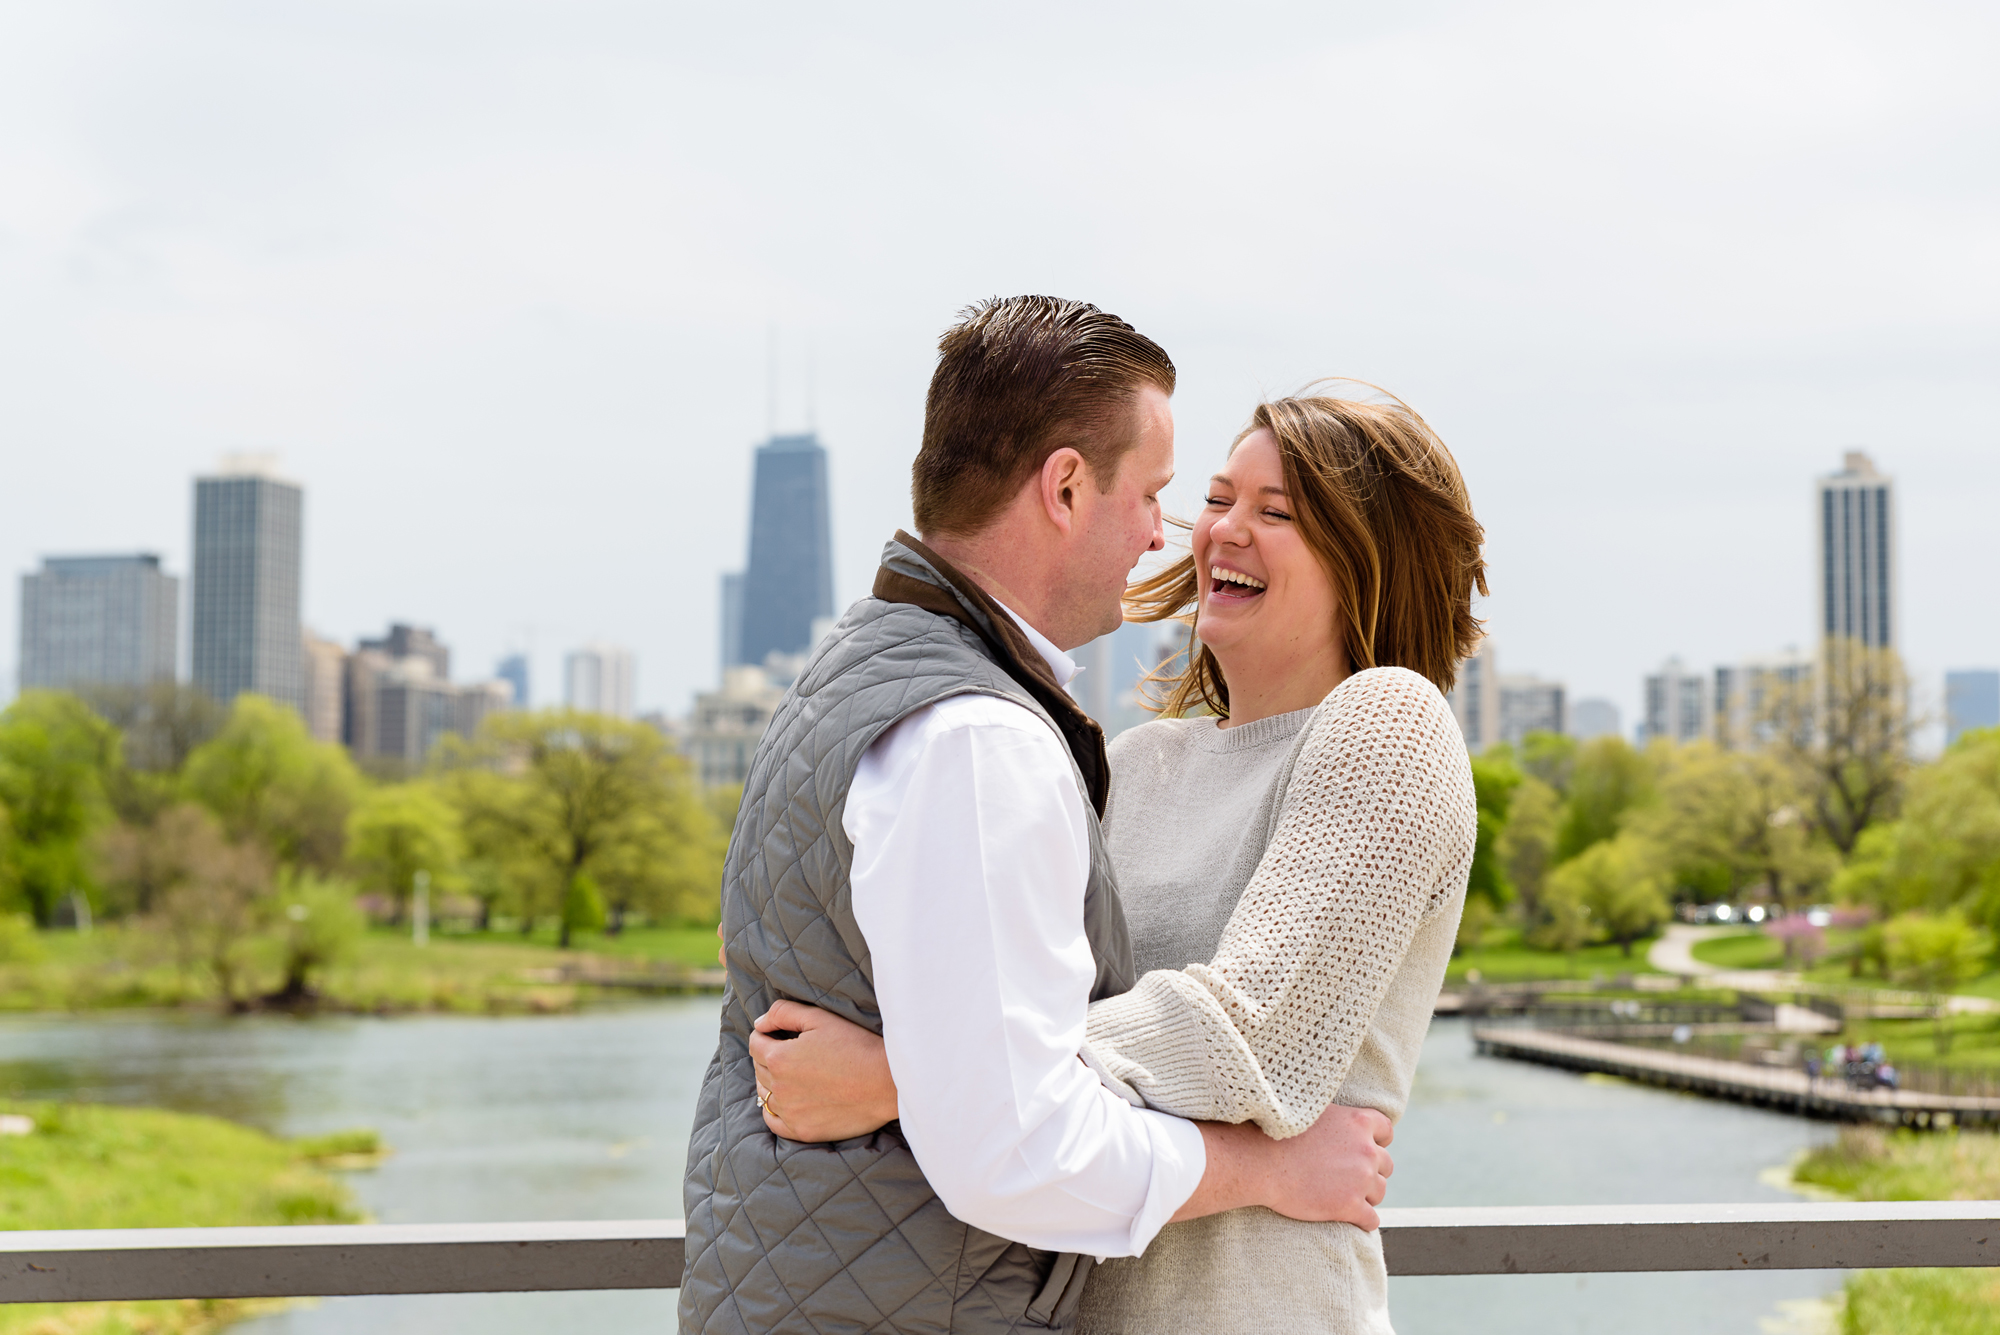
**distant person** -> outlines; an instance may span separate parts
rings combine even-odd
[[[1110,1083],[1152,1108],[1297,1136],[1342,1103],[1401,1117],[1455,936],[1475,842],[1476,808],[1466,749],[1445,700],[1458,663],[1477,648],[1469,596],[1482,581],[1478,528],[1454,461],[1418,416],[1403,405],[1304,395],[1260,405],[1213,478],[1186,557],[1128,590],[1128,608],[1146,620],[1192,614],[1200,652],[1169,684],[1163,719],[1124,733],[1110,749],[1112,794],[1104,825],[1143,976],[1132,988],[1091,1005],[1086,1056]],[[1141,1256],[1107,1260],[1088,1274],[1079,1331],[1230,1333],[1390,1331],[1380,1235],[1343,1223],[1301,1223],[1258,1208],[1169,1224]],[[767,1117],[780,1134],[813,1139],[866,1132],[882,1114],[929,1105],[937,1095],[904,1057],[902,1018],[885,1014],[883,1040],[802,1005],[781,1003],[762,1019],[751,1047],[770,1095]]]
[[[1254,1107],[1199,1123],[1132,1104],[1081,1059],[1089,1002],[1128,991],[1139,976],[1100,824],[1110,780],[1101,731],[1064,692],[1074,668],[1066,652],[1115,628],[1133,564],[1164,544],[1158,496],[1173,474],[1172,361],[1125,322],[1080,302],[1024,297],[981,303],[943,337],[912,477],[918,538],[899,533],[886,547],[872,595],[848,609],[787,693],[755,754],[725,868],[722,919],[728,977],[719,1047],[700,1094],[686,1177],[687,1259],[678,1308],[683,1332],[952,1331],[972,1335],[1069,1326],[1094,1256],[1136,1256],[1168,1223],[1253,1206],[1368,1233],[1387,1183],[1389,1119],[1283,1083],[1275,1140],[1247,1122]],[[855,1129],[814,1144],[773,1132],[786,1105],[759,1088],[749,1051],[753,1022],[795,999],[827,1008],[793,1046],[811,1055],[839,1022],[869,1042],[879,1068],[885,1031],[902,1101],[882,1068],[879,1104],[845,1109]],[[1428,745],[1440,716],[1400,680],[1350,693],[1362,727],[1392,721]],[[1428,796],[1400,786],[1411,806],[1396,817],[1411,838],[1429,829]],[[1295,685],[1315,702],[1346,668],[1311,663]],[[1230,523],[1265,524],[1275,501],[1249,490]],[[1301,613],[1300,593],[1279,581],[1273,603]],[[1447,881],[1449,868],[1412,863],[1411,877]],[[1289,565],[1271,566],[1266,582],[1294,579]],[[1384,967],[1371,953],[1362,988]],[[1217,801],[1257,803],[1223,788]]]

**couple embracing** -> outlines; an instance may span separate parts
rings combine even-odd
[[[1209,480],[1188,555],[1128,587],[1136,563],[1165,545],[1159,496],[1175,472],[1170,358],[1125,322],[1082,302],[1022,296],[980,304],[943,336],[912,479],[916,528],[887,544],[871,596],[849,608],[786,695],[755,756],[725,867],[722,932],[728,976],[719,1049],[702,1089],[687,1171],[682,1332],[1005,1332],[1064,1328],[1104,1335],[1390,1330],[1376,1207],[1461,908],[1477,828],[1470,764],[1444,694],[1479,638],[1469,599],[1484,583],[1479,529],[1451,454],[1404,405],[1302,395],[1261,404]],[[1111,745],[1065,691],[1077,668],[1066,655],[1128,618],[1194,622],[1160,717]]]

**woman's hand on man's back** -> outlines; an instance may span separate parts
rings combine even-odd
[[[873,1132],[897,1117],[897,1092],[881,1036],[830,1013],[801,1003],[780,1000],[756,1020],[749,1041],[765,1123],[772,1132],[789,1140],[817,1143],[849,1139]]]

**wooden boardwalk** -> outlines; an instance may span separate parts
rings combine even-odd
[[[1753,1065],[1528,1028],[1481,1027],[1472,1032],[1480,1053],[1583,1071],[1600,1072],[1636,1081],[1824,1119],[1886,1122],[1923,1127],[2000,1122],[2000,1098],[1937,1094],[1903,1090],[1853,1090],[1837,1077],[1809,1078],[1803,1070]]]

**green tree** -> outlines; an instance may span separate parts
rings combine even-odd
[[[725,846],[732,835],[743,798],[743,786],[739,784],[725,784],[704,790],[702,800]]]
[[[90,686],[79,692],[88,705],[122,734],[124,758],[132,770],[169,774],[179,773],[194,750],[222,730],[229,712],[199,687],[170,681],[158,681],[139,686]]]
[[[1477,810],[1476,842],[1466,890],[1468,901],[1479,897],[1495,912],[1514,897],[1498,849],[1515,790],[1520,786],[1523,776],[1505,750],[1497,748],[1471,759]]]
[[[39,926],[48,927],[61,901],[73,892],[88,894],[95,888],[89,838],[109,814],[104,798],[104,776],[118,765],[118,734],[75,697],[66,693],[32,690],[24,693],[0,715],[0,806],[7,814],[0,860],[9,899],[24,904]]]
[[[363,877],[365,886],[384,892],[393,904],[395,921],[402,921],[412,895],[416,872],[427,871],[438,886],[454,877],[464,852],[457,809],[429,783],[417,781],[380,787],[365,794],[347,817],[346,861]]]
[[[1845,857],[1853,852],[1864,830],[1895,815],[1910,770],[1909,745],[1915,722],[1909,710],[1909,684],[1901,659],[1893,649],[1870,647],[1858,641],[1830,639],[1822,645],[1817,679],[1772,692],[1760,712],[1759,731],[1774,738],[1775,753],[1795,771],[1800,788],[1809,796],[1803,813],[1812,826]]]
[[[95,686],[82,689],[78,695],[100,716],[120,732],[122,763],[105,774],[105,793],[121,824],[144,828],[181,799],[178,775],[192,751],[220,731],[228,713],[200,688],[162,680],[141,686]]]
[[[1646,758],[1619,737],[1605,735],[1583,743],[1577,751],[1556,846],[1556,862],[1566,862],[1595,844],[1615,837],[1626,812],[1652,798],[1652,772]]]
[[[232,840],[253,840],[282,864],[331,871],[341,862],[348,813],[362,787],[362,779],[343,747],[313,740],[298,712],[262,696],[238,696],[221,731],[190,753],[181,777],[184,792],[219,817]]]
[[[1801,810],[1807,800],[1792,769],[1768,753],[1725,751],[1704,740],[1662,751],[1654,801],[1629,813],[1624,825],[1659,849],[1679,885],[1695,887],[1710,898],[1732,897],[1745,890],[1756,890],[1785,912],[1798,907],[1829,882],[1839,866],[1838,858]]]
[[[1544,886],[1540,901],[1538,919],[1528,928],[1527,937],[1530,944],[1542,950],[1560,951],[1571,957],[1571,971],[1574,972],[1574,953],[1593,939],[1596,931],[1589,905],[1585,901],[1585,886],[1574,876],[1551,875]]]
[[[1959,986],[1980,973],[1993,949],[1993,937],[1972,925],[1961,913],[1950,911],[1941,914],[1905,913],[1883,925],[1882,935],[1890,977],[1926,994],[1933,1017],[1934,1044],[1941,1055],[1950,1047],[1949,998]]]
[[[595,879],[588,871],[580,871],[569,879],[561,906],[560,929],[562,946],[567,947],[574,932],[601,930],[605,924],[604,902]]]
[[[1551,898],[1584,906],[1596,932],[1618,943],[1628,958],[1634,941],[1655,931],[1670,913],[1659,850],[1647,841],[1628,832],[1593,844],[1550,875]]]
[[[1525,734],[1518,753],[1518,765],[1525,774],[1547,785],[1560,795],[1567,794],[1577,761],[1579,746],[1578,739],[1563,734],[1537,730]]]
[[[1558,790],[1549,783],[1532,775],[1525,776],[1513,796],[1505,828],[1501,834],[1495,851],[1516,894],[1523,928],[1531,933],[1541,925],[1544,911],[1542,901],[1546,878],[1552,866],[1562,814],[1562,800]]]
[[[293,1006],[310,1003],[319,997],[313,982],[329,968],[349,956],[361,938],[365,924],[351,885],[310,871],[294,870],[283,875],[271,906],[282,952],[282,980],[280,990],[267,999],[275,1004]]]
[[[715,921],[719,915],[720,864],[726,845],[703,802],[676,801],[638,813],[594,861],[594,878],[604,906],[607,930],[614,935],[621,933],[629,917],[640,914],[662,921],[702,923]]]
[[[270,854],[261,844],[228,842],[211,820],[188,843],[183,876],[162,894],[150,925],[170,943],[184,980],[198,967],[205,968],[225,1010],[240,1010],[247,1002],[246,988],[251,948],[263,925],[274,872]]]
[[[719,875],[711,822],[694,792],[685,761],[670,751],[657,731],[644,725],[570,710],[506,713],[487,720],[478,750],[445,757],[448,764],[482,764],[490,779],[455,784],[454,795],[476,807],[466,815],[482,847],[505,850],[513,859],[529,864],[514,879],[525,888],[551,884],[561,913],[560,945],[568,947],[606,873],[615,875],[632,846],[652,847],[662,838],[711,850],[699,874],[703,882]],[[589,894],[577,886],[578,876],[590,876]]]
[[[496,745],[484,737],[476,747],[448,735],[441,744],[435,783],[458,815],[465,852],[462,868],[468,891],[481,901],[481,930],[489,928],[496,907],[515,915],[521,935],[530,935],[544,910],[561,912],[560,879],[536,841],[536,830],[528,812],[535,795],[521,773],[503,773]]]
[[[107,910],[113,914],[150,915],[158,908],[167,892],[188,880],[215,846],[225,842],[215,817],[205,808],[191,802],[180,802],[160,812],[147,824],[116,823],[102,828],[95,843],[95,858]]]
[[[1847,901],[1867,903],[1888,915],[1915,910],[1937,913],[1955,909],[1990,927],[2000,928],[2000,728],[1967,733],[1940,760],[1911,773],[1901,820],[1876,824],[1861,833],[1847,867],[1836,882],[1836,894]]]

